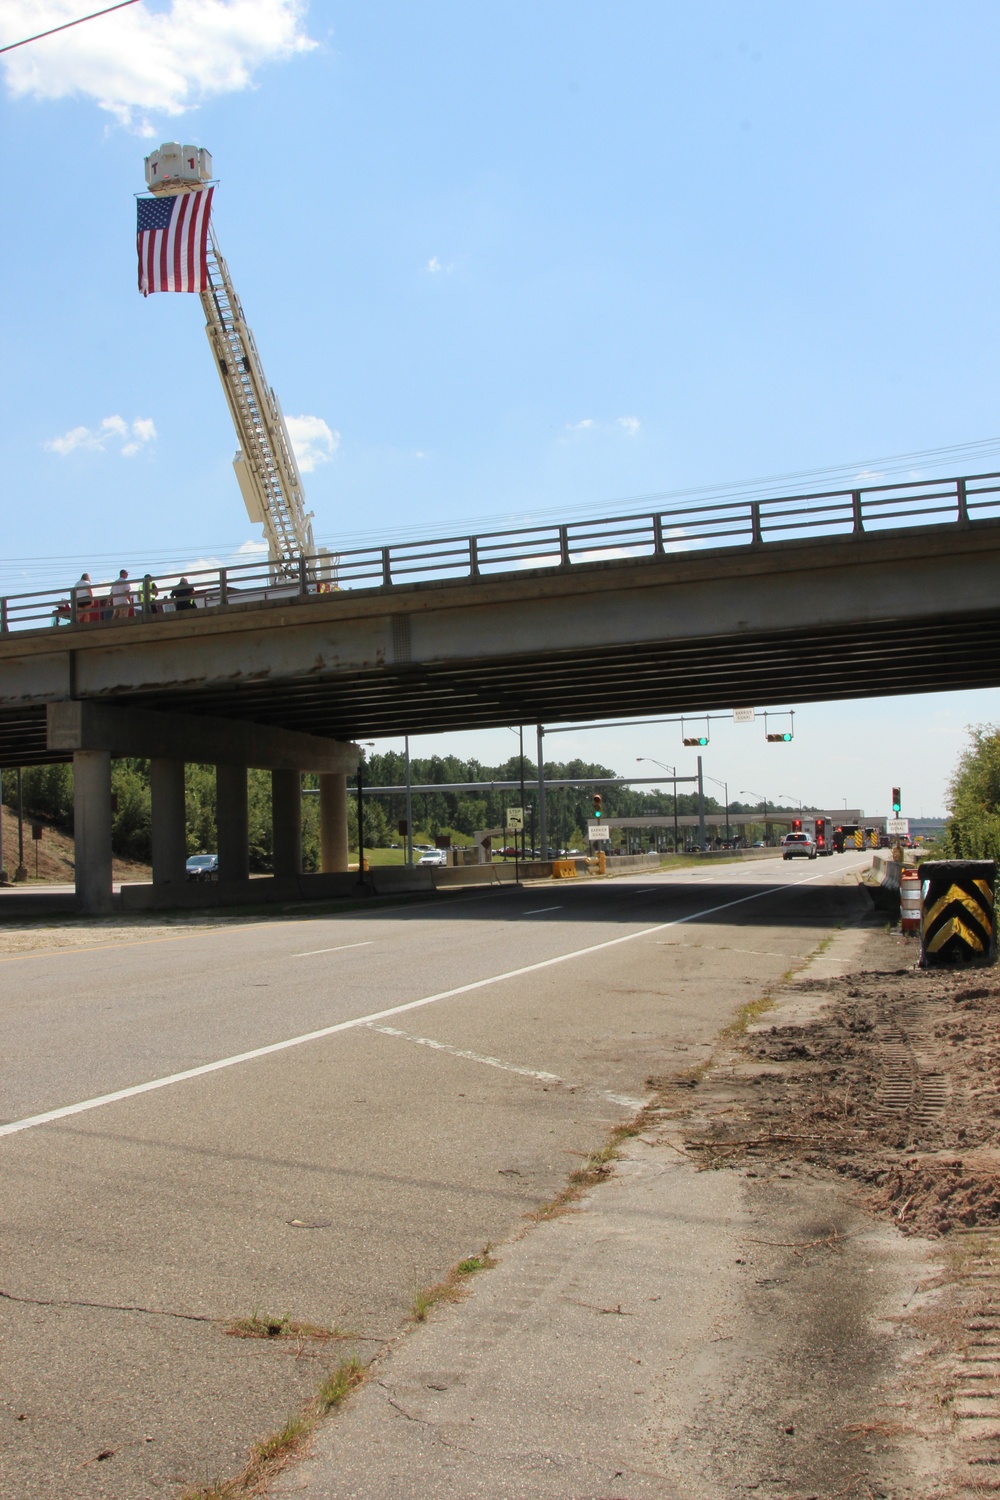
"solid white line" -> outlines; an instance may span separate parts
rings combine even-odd
[[[453,1056],[494,1067],[520,1075],[551,1083],[562,1083],[562,1079],[550,1073],[504,1062],[496,1057],[480,1054],[467,1050],[459,1049],[435,1040],[414,1035],[392,1027],[376,1025],[372,1022],[370,1029],[383,1034],[404,1039],[422,1046],[445,1052]]]
[[[562,905],[554,905],[543,908],[535,909],[534,908],[521,914],[525,916],[536,914],[562,909]]]
[[[100,1096],[0,1125],[0,1137],[10,1135],[203,1076],[357,1028],[442,1001],[636,940],[760,899],[824,878],[825,870],[811,877],[768,888],[667,922],[607,940],[361,1017],[353,1019]]]
[[[312,950],[298,954],[290,955],[295,958],[331,953],[371,945],[375,940],[366,940],[366,941],[349,944],[318,950]]]

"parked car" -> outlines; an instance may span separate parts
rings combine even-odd
[[[208,881],[218,878],[218,855],[213,853],[199,853],[189,857],[186,862],[186,875],[189,880]]]
[[[817,847],[815,842],[806,832],[788,832],[781,841],[782,858],[786,860],[798,856],[814,859],[817,857]]]
[[[417,862],[418,866],[446,866],[448,863],[448,851],[444,849],[433,849],[423,854]]]

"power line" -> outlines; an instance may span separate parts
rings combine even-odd
[[[0,47],[1,54],[79,25],[107,14],[135,4],[139,0],[118,0],[120,2],[99,11],[63,24],[13,43]]]

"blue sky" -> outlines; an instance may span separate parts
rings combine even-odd
[[[861,4],[589,3],[288,4],[279,0],[150,0],[7,55],[0,108],[7,231],[3,237],[2,426],[7,476],[0,589],[60,584],[80,572],[230,558],[254,538],[230,467],[235,441],[194,296],[139,296],[135,285],[134,194],[143,190],[143,155],[164,139],[208,146],[217,172],[216,229],[268,373],[303,447],[316,538],[334,547],[536,516],[632,509],[631,497],[807,470],[921,475],[1000,466],[995,74],[1000,18],[995,5]],[[998,692],[800,709],[792,747],[765,747],[758,731],[719,728],[709,767],[735,787],[883,810],[893,781],[912,789],[911,811],[937,812],[967,723],[1000,719]],[[630,769],[637,754],[682,755],[674,729],[562,735],[551,747]],[[0,16],[0,43],[84,13],[89,0],[10,0]],[[994,439],[968,461],[876,460]],[[505,753],[508,733],[447,738],[485,761]]]

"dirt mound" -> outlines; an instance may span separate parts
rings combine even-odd
[[[1000,1226],[1000,976],[995,970],[925,971],[898,965],[902,940],[885,938],[879,946],[896,964],[838,980],[800,983],[797,989],[825,998],[817,1018],[804,1024],[755,1028],[736,1044],[724,1084],[732,1089],[734,1110],[696,1130],[687,1143],[710,1165],[746,1164],[752,1158],[810,1163],[860,1182],[871,1205],[908,1231],[937,1236],[955,1228]]]

